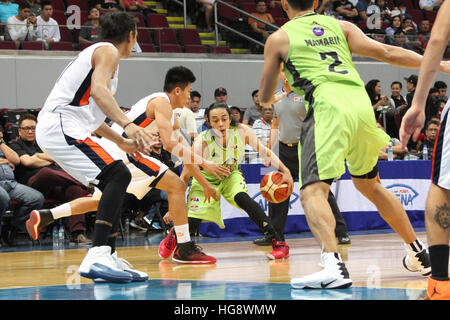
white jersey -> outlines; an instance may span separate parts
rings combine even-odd
[[[149,125],[154,119],[147,118],[146,111],[148,103],[153,99],[159,97],[165,98],[170,104],[170,100],[166,93],[162,92],[157,92],[159,93],[154,93],[145,97],[141,99],[135,104],[131,107],[129,111],[126,112],[126,116],[136,125],[141,127],[145,127]],[[121,134],[123,133],[123,129],[118,125],[114,123],[111,127],[112,129]],[[172,112],[171,124],[174,125],[175,113]]]
[[[90,95],[91,87],[91,78],[93,73],[92,62],[92,56],[94,52],[98,47],[107,45],[112,46],[114,45],[108,42],[100,42],[90,46],[78,54],[64,70],[58,79],[39,114],[38,121],[45,116],[45,119],[62,118],[69,121],[76,127],[81,128],[88,132],[92,132],[98,129],[106,118],[106,116]],[[117,89],[119,68],[117,67],[113,77],[110,82],[110,92],[114,95]]]

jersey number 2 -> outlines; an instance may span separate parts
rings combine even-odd
[[[334,61],[334,62],[329,65],[328,70],[331,72],[342,74],[347,74],[348,72],[347,70],[343,70],[339,71],[335,70],[336,67],[342,64],[342,61],[340,61],[337,52],[333,51],[332,51],[328,52],[321,52],[319,53],[322,60],[327,60],[327,56],[331,57]]]

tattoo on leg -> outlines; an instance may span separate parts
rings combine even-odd
[[[434,219],[436,222],[442,229],[446,230],[449,228],[450,224],[450,207],[446,204],[437,207],[436,212]]]

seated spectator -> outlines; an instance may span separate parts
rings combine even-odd
[[[379,9],[379,11],[381,15],[382,22],[390,22],[391,18],[391,12],[387,5],[385,0],[376,0],[375,3],[375,4]]]
[[[19,6],[19,12],[17,16],[12,16],[8,18],[6,23],[7,31],[5,39],[14,41],[18,50],[21,46],[22,42],[27,40],[30,41],[34,41],[37,36],[37,20],[36,16],[30,16],[30,7],[28,3],[22,2]]]
[[[335,12],[333,8],[333,1],[331,0],[319,0],[319,3],[315,11],[317,13],[330,16],[335,16],[336,13]]]
[[[404,156],[408,151],[407,147],[403,148],[401,146],[400,140],[391,137],[390,140],[392,146],[393,154],[393,158],[398,160],[403,159]],[[380,151],[379,154],[379,160],[388,160],[388,154],[387,156],[388,146],[384,146]],[[383,126],[378,122],[377,123],[377,127],[384,131],[385,131]]]
[[[100,13],[105,13],[117,11],[124,10],[124,5],[122,1],[123,0],[97,0],[94,6],[98,9]]]
[[[377,120],[381,119],[381,111],[385,106],[389,106],[390,102],[386,95],[381,96],[381,85],[380,80],[376,79],[371,79],[365,86],[366,91],[371,101],[374,112],[375,117]]]
[[[424,19],[419,23],[418,30],[418,37],[419,41],[421,41],[422,48],[425,49],[428,43],[430,36],[430,21],[426,19]]]
[[[100,11],[95,7],[94,7],[90,9],[88,17],[89,20],[85,22],[81,28],[78,39],[80,44],[81,43],[91,43],[95,42],[98,38],[99,34],[99,29],[98,31],[99,23]]]
[[[196,124],[195,117],[192,111],[189,107],[186,106],[182,108],[178,108],[173,111],[175,116],[178,118],[181,133],[185,136],[186,140],[191,144],[196,136],[197,136],[197,129]]]
[[[213,7],[214,1],[212,0],[195,0],[199,3],[203,4],[205,13],[205,20],[207,27],[207,32],[214,32],[213,22],[214,18],[213,16],[214,12],[214,5]]]
[[[252,92],[252,95],[253,105],[246,109],[246,110],[244,114],[242,124],[247,124],[251,127],[256,120],[261,118],[261,106],[259,102],[259,94],[257,89]]]
[[[30,212],[34,209],[38,209],[42,208],[44,201],[44,197],[39,191],[17,182],[14,173],[15,166],[20,165],[20,160],[18,154],[8,146],[6,144],[3,138],[3,132],[0,130],[0,216],[0,233],[2,234],[2,238],[10,245],[15,244],[12,242],[15,231],[26,232],[25,222],[29,217]],[[14,216],[10,222],[10,226],[16,229],[16,230],[8,228],[2,229],[2,223],[1,218],[5,212],[11,205],[11,200],[15,200],[19,203],[19,207],[14,212]]]
[[[405,40],[406,40],[406,44],[411,47],[417,52],[421,54],[423,53],[423,50],[422,43],[418,38],[417,29],[411,17],[407,16],[403,19],[402,28],[404,33],[406,37]]]
[[[240,108],[234,106],[230,108],[231,116],[232,119],[237,123],[242,123],[242,114]]]
[[[382,43],[386,43],[385,37],[386,39],[386,34],[384,30],[380,29],[373,29],[369,31],[368,35],[370,35],[374,40],[379,42]]]
[[[43,153],[36,142],[35,132],[37,120],[35,116],[30,114],[23,114],[19,120],[19,139],[15,142],[11,143],[10,147],[17,153],[20,159],[20,165],[17,166],[15,174],[17,181],[41,192],[46,199],[54,199],[64,203],[84,196],[88,194],[86,188],[80,183],[60,168],[47,154]],[[71,241],[84,244],[90,243],[85,234],[86,230],[86,224],[85,215],[75,215],[68,217],[69,230]]]
[[[396,46],[411,50],[415,50],[412,47],[407,44],[406,43],[406,38],[405,34],[403,30],[397,30],[394,34],[394,41],[393,45]]]
[[[0,0],[0,23],[6,23],[8,18],[12,16],[16,16],[18,15],[19,5],[15,3],[8,0]]]
[[[391,105],[395,107],[396,112],[395,117],[395,121],[397,129],[400,128],[401,123],[400,122],[400,115],[403,109],[407,108],[407,102],[405,98],[401,95],[402,87],[402,83],[398,81],[395,81],[391,83],[391,95],[390,99],[391,101]],[[389,129],[389,135],[393,137],[398,138],[399,136],[398,130],[394,135]]]
[[[434,88],[437,88],[439,92],[439,95],[442,100],[446,102],[448,99],[448,97],[446,95],[447,90],[447,86],[445,82],[441,81],[436,81],[434,85]]]
[[[441,99],[439,95],[439,91],[437,88],[433,87],[429,89],[429,94],[427,97],[425,108],[425,123],[427,123],[434,117],[438,115],[440,110],[441,104]]]
[[[203,131],[208,129],[211,128],[211,127],[209,123],[208,118],[206,112],[207,114],[207,109],[205,109],[204,117],[204,121],[203,121],[202,125],[197,128],[197,132],[199,133],[203,132]]]
[[[262,107],[259,119],[255,120],[252,127],[258,139],[266,146],[268,146],[270,134],[271,125],[273,118],[273,109],[272,105],[267,107]],[[249,163],[262,163],[262,159],[258,157],[258,153],[249,146],[247,144],[246,148],[246,152],[249,159]]]
[[[260,19],[272,24],[275,24],[275,21],[271,14],[266,12],[267,9],[265,0],[256,0],[256,12],[250,14]],[[248,22],[253,31],[261,35],[264,42],[268,37],[270,34],[268,30],[267,25],[250,17],[249,16],[248,21]]]
[[[334,11],[338,14],[339,17],[341,17],[346,20],[353,22],[355,22],[357,17],[359,16],[358,12],[352,3],[347,0],[337,0],[333,2],[333,7]]]
[[[368,17],[367,13],[367,9],[371,2],[370,0],[359,0],[356,5],[356,7],[355,7],[358,13],[360,21],[367,21]]]
[[[53,10],[53,6],[51,2],[46,0],[41,3],[41,15],[37,17],[37,41],[42,41],[46,49],[49,50],[51,49],[51,43],[60,41],[61,37],[58,23],[52,18]]]
[[[396,16],[392,18],[390,26],[386,28],[386,35],[388,35],[392,41],[393,43],[394,39],[394,33],[398,30],[402,30],[402,17],[399,15]]]
[[[41,7],[40,0],[24,0],[24,2],[28,3],[30,6],[30,14],[36,16],[36,17],[40,15],[41,11]]]
[[[145,16],[148,14],[152,13],[156,13],[156,11],[155,11],[146,5],[143,0],[122,0],[123,6],[125,7],[125,11],[136,12],[140,12]]]
[[[421,153],[423,150],[423,146],[427,144],[428,154],[428,159],[432,159],[434,145],[439,127],[440,123],[439,122],[434,120],[431,120],[426,123],[425,130],[425,140],[422,140],[418,141],[416,150]]]
[[[197,128],[203,124],[204,118],[205,109],[201,108],[200,109],[201,95],[198,91],[191,91],[190,96],[190,104],[189,106],[194,115],[195,120],[196,124],[196,128]]]
[[[420,10],[421,9],[427,11],[432,11],[437,12],[442,4],[443,2],[443,0],[420,0],[419,3]]]

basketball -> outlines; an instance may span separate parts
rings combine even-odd
[[[260,183],[261,195],[267,200],[272,203],[278,203],[282,202],[288,198],[291,194],[293,190],[289,188],[288,184],[284,183],[280,185],[283,175],[281,172],[272,171],[264,176]]]

